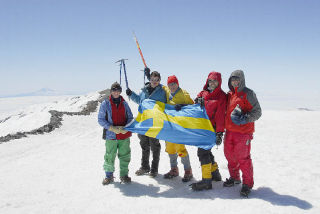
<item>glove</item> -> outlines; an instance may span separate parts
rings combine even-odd
[[[231,118],[232,122],[236,124],[237,125],[242,125],[248,123],[247,120],[247,115],[242,113],[242,112],[241,108],[237,105],[237,107],[233,110],[231,114]]]
[[[114,126],[110,125],[108,130],[115,133],[116,134],[120,134],[120,129],[116,126]]]
[[[182,108],[183,107],[187,105],[185,104],[177,104],[174,106],[176,111],[180,111]]]
[[[130,88],[127,88],[126,90],[126,94],[129,96],[131,96],[132,92]]]
[[[205,105],[205,101],[203,97],[200,97],[198,100],[199,103],[201,107],[204,107]]]
[[[199,103],[201,107],[204,107],[205,105],[204,98],[202,97],[198,97],[194,100],[197,105]]]
[[[123,126],[117,126],[118,129],[121,134],[125,134],[129,131],[122,129],[125,127]]]
[[[218,146],[222,143],[223,133],[224,132],[217,132],[216,135],[216,145]]]
[[[120,133],[122,134],[126,134],[128,131],[124,129],[122,129]]]
[[[147,67],[145,67],[144,72],[145,75],[150,82],[150,69]]]

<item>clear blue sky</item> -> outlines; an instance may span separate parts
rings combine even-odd
[[[116,0],[0,0],[0,72],[1,76],[0,95],[5,95],[33,91],[45,87],[61,91],[86,92],[101,90],[110,86],[112,82],[119,79],[119,68],[114,62],[121,58],[128,58],[127,65],[129,85],[132,89],[138,91],[143,84],[142,63],[132,36],[133,29],[138,38],[148,66],[153,70],[161,72],[164,85],[168,76],[174,74],[179,78],[181,87],[187,89],[194,96],[202,87],[209,72],[215,70],[223,74],[223,90],[228,91],[226,83],[231,72],[237,68],[245,71],[247,86],[255,90],[262,101],[272,100],[275,105],[276,99],[302,102],[300,106],[320,107],[320,1],[316,0],[224,0],[152,0],[130,1]]]

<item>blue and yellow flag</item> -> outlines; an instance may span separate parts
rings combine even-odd
[[[132,122],[125,127],[126,130],[136,133],[178,144],[192,145],[208,150],[212,148],[215,144],[215,132],[209,119],[206,113],[205,108],[201,108],[199,104],[185,106],[180,111],[176,111],[173,105],[165,104],[161,102],[149,99],[145,99],[139,106],[138,115]]]

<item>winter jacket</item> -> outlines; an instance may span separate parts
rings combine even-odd
[[[111,94],[108,98],[101,103],[98,115],[98,121],[101,126],[105,129],[106,133],[106,134],[105,138],[111,140],[119,139],[123,139],[124,135],[130,138],[131,134],[131,133],[124,134],[120,134],[116,135],[114,132],[108,131],[110,125],[119,126],[124,126],[133,120],[133,116],[130,108],[126,101],[124,100],[122,96],[120,96],[121,101],[118,107],[119,108],[124,107],[125,111],[125,115],[116,115],[115,112],[112,112],[112,103]],[[118,124],[115,124],[114,119],[116,120]],[[123,124],[119,124],[119,122],[121,123]]]
[[[225,127],[225,123],[226,101],[226,94],[221,88],[222,79],[221,78],[221,74],[217,72],[212,72],[210,73],[209,73],[208,77],[202,91],[196,96],[199,97],[203,97],[205,101],[205,108],[208,116],[216,132],[224,132]],[[210,93],[208,89],[208,81],[209,79],[213,79],[218,81],[219,83],[218,87],[213,91]]]
[[[163,86],[164,91],[165,89],[167,99],[166,100],[167,104],[173,105],[180,104],[194,104],[194,102],[191,98],[188,92],[180,88],[178,88],[176,92],[172,95],[170,90],[167,86]]]
[[[165,103],[166,101],[166,94],[163,88],[161,87],[163,87],[160,83],[149,95],[149,91],[148,88],[151,87],[149,82],[147,86],[146,84],[146,87],[142,88],[142,90],[139,95],[132,91],[132,93],[130,96],[130,97],[135,103],[139,104],[145,99],[151,99],[157,101],[159,101]]]
[[[254,131],[254,122],[260,118],[262,114],[260,105],[253,90],[246,87],[245,82],[245,78],[244,74],[242,70],[237,70],[231,73],[228,84],[230,90],[228,93],[227,109],[226,118],[226,129],[230,131],[237,132],[245,134],[252,134]],[[241,108],[243,114],[245,114],[247,119],[246,120],[247,123],[242,125],[237,125],[232,122],[231,117],[231,112],[235,109],[237,105]],[[240,82],[239,87],[233,88],[231,84],[231,77],[240,77]]]

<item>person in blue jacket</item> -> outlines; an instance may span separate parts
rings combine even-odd
[[[136,175],[141,175],[148,174],[152,177],[156,177],[158,174],[158,169],[160,157],[160,153],[161,147],[159,140],[154,138],[139,134],[138,135],[140,140],[140,144],[142,151],[141,168],[136,171]],[[161,102],[166,103],[166,93],[163,88],[164,87],[160,84],[161,78],[160,73],[156,71],[153,71],[150,76],[150,69],[145,67],[145,72],[150,82],[146,83],[145,86],[142,90],[139,95],[134,92],[128,88],[125,93],[136,103],[139,104],[145,99],[150,99]],[[150,152],[150,148],[153,154],[153,159],[151,165],[151,170],[150,167],[149,160]]]
[[[130,108],[127,102],[123,98],[120,94],[121,94],[122,89],[119,83],[116,82],[111,85],[111,95],[108,97],[101,103],[98,116],[98,122],[103,128],[103,138],[105,141],[106,151],[104,157],[105,161],[103,166],[106,174],[106,176],[102,183],[104,185],[108,185],[114,181],[113,173],[115,168],[114,165],[117,152],[118,150],[118,155],[120,166],[120,179],[122,183],[130,183],[131,179],[128,175],[128,167],[131,157],[130,140],[131,132],[124,130],[123,127],[134,119]]]

